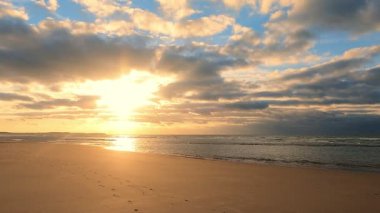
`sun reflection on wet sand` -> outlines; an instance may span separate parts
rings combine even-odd
[[[109,146],[108,146],[105,148],[109,150],[122,151],[127,151],[132,152],[136,151],[136,142],[134,138],[124,137],[117,137],[119,138],[114,138],[114,140],[110,142]]]

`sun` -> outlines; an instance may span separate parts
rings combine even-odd
[[[97,103],[99,107],[104,107],[114,114],[121,116],[129,115],[138,107],[150,104],[150,100],[152,97],[153,92],[157,91],[157,85],[150,80],[145,80],[141,82],[136,81],[135,76],[128,75],[130,76],[124,76],[117,80],[97,82],[97,88],[96,94],[100,97]]]
[[[146,127],[146,123],[141,123],[136,121],[137,116],[144,114],[143,107],[156,107],[158,103],[154,100],[158,99],[157,93],[161,87],[175,81],[175,77],[171,76],[159,76],[145,71],[133,70],[122,76],[116,79],[108,80],[89,81],[67,84],[63,85],[62,90],[69,94],[80,95],[90,95],[98,97],[95,108],[90,110],[96,112],[96,116],[91,117],[87,123],[94,128],[100,129],[102,132],[115,133],[132,133]]]
[[[157,76],[148,72],[134,70],[125,75],[121,76],[120,78],[111,80],[89,81],[80,84],[76,92],[82,94],[94,95],[99,97],[97,103],[97,109],[105,111],[122,120],[124,120],[135,113],[138,108],[154,104],[152,100],[155,96],[155,93],[159,90],[160,86],[165,85],[171,82],[173,78]]]
[[[120,117],[127,117],[133,114],[135,110],[140,107],[153,104],[152,100],[154,97],[155,92],[157,92],[160,86],[167,83],[169,79],[156,76],[146,72],[136,71],[132,71],[132,72],[118,79],[114,80],[108,80],[100,81],[96,82],[95,93],[100,97],[97,103],[99,107],[104,107],[112,113]]]

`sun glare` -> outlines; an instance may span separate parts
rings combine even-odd
[[[94,94],[99,96],[99,100],[97,102],[98,107],[106,110],[120,118],[127,118],[134,113],[137,108],[153,104],[152,99],[154,97],[154,93],[158,91],[160,85],[164,85],[170,82],[170,79],[161,77],[145,72],[132,71],[131,73],[115,80],[111,80],[95,81],[88,83],[86,90]]]
[[[96,103],[96,111],[106,116],[101,117],[107,119],[100,120],[100,123],[91,123],[90,125],[99,128],[103,131],[114,133],[133,133],[137,127],[139,129],[140,124],[133,121],[133,116],[137,115],[137,109],[148,106],[153,106],[157,104],[153,99],[156,97],[156,92],[160,90],[160,86],[166,85],[175,80],[173,77],[161,77],[148,72],[133,70],[126,75],[120,77],[120,78],[111,80],[89,81],[71,84],[65,84],[61,89],[67,93],[78,95],[93,95],[99,97]]]
[[[153,94],[158,88],[159,83],[155,81],[147,80],[150,78],[142,79],[140,77],[131,75],[129,76],[125,76],[117,80],[101,82],[99,83],[97,92],[100,96],[98,103],[99,106],[104,106],[114,113],[119,116],[127,116],[131,114],[137,108],[146,105],[151,104],[150,100]]]
[[[119,138],[115,138],[107,148],[106,146],[106,149],[118,151],[127,151],[132,152],[136,151],[136,143],[134,138],[124,137],[117,137]]]

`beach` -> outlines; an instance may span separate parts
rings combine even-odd
[[[211,160],[196,159],[164,155],[115,151],[93,146],[39,143],[0,143],[0,212],[380,212],[380,173],[313,168],[290,167]]]

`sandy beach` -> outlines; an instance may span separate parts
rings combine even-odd
[[[268,165],[261,165],[185,158],[181,157],[113,151],[97,147],[76,145],[36,143],[1,143],[0,148],[0,213],[11,212],[380,212],[380,173],[344,171],[310,168],[292,168]]]

